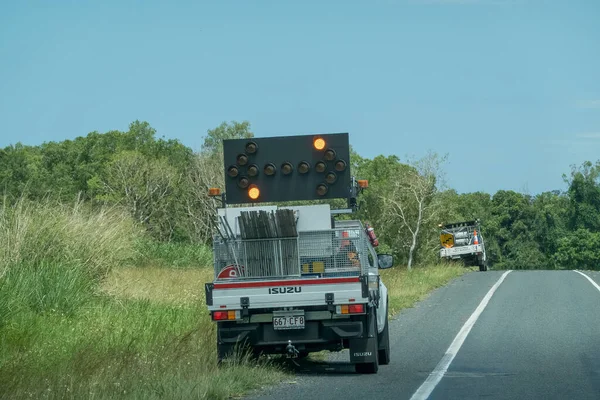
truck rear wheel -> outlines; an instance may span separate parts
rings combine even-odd
[[[390,353],[389,330],[389,323],[388,319],[389,311],[388,313],[389,307],[389,303],[386,299],[386,313],[385,326],[383,332],[379,335],[378,342],[379,343],[378,360],[380,365],[388,365],[390,362]]]
[[[378,372],[379,360],[379,352],[376,352],[376,356],[377,360],[375,362],[367,363],[359,363],[355,364],[355,370],[357,373],[364,374],[374,374]]]
[[[377,329],[377,312],[375,307],[372,307],[373,313],[370,317],[371,320],[369,324],[369,340],[374,340],[375,342],[372,348],[376,351],[373,351],[375,357],[374,361],[363,363],[355,363],[355,371],[360,374],[374,374],[378,372],[379,362],[379,335]]]
[[[257,360],[261,354],[257,350],[252,347],[246,340],[240,342],[232,343],[221,343],[219,337],[220,339],[220,327],[217,325],[217,364],[221,364],[226,358],[238,358],[244,360]]]
[[[217,345],[217,364],[221,364],[225,358],[231,357],[234,353],[234,347],[230,345],[218,344]]]

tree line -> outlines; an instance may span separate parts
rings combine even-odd
[[[396,156],[363,157],[353,148],[351,154],[351,173],[359,179],[367,179],[370,187],[360,196],[358,218],[373,225],[381,243],[377,251],[395,254],[400,263],[408,266],[428,264],[439,260],[439,223],[479,219],[491,266],[500,269],[600,269],[600,161],[587,161],[562,176],[566,188],[534,195],[505,190],[490,194],[482,192],[460,193],[446,186],[443,173],[446,156],[430,152],[420,159],[402,160]],[[224,187],[222,139],[255,137],[248,122],[225,122],[207,132],[200,150],[194,151],[177,140],[160,138],[148,122],[134,121],[126,131],[93,132],[75,139],[28,146],[19,143],[0,149],[0,184],[6,205],[23,196],[33,201],[51,197],[66,203],[80,198],[90,207],[108,206],[125,208],[134,220],[144,227],[149,236],[158,241],[211,244],[216,204],[208,194],[209,187]],[[333,207],[343,206],[344,202],[330,201]]]

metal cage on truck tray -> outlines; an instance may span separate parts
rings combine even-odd
[[[214,238],[214,254],[215,280],[239,280],[273,278],[332,277],[366,275],[370,270],[377,274],[377,255],[370,245],[363,226],[358,220],[344,227],[325,230],[298,232],[296,237],[269,238],[261,239],[223,238],[218,236]]]

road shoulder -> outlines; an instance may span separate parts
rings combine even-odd
[[[504,271],[489,271],[484,273],[474,272],[463,275],[432,291],[430,295],[410,308],[403,309],[390,320],[390,341],[392,352],[392,360],[389,365],[380,367],[378,375],[357,375],[348,363],[348,352],[331,353],[327,363],[302,363],[294,369],[295,376],[291,384],[286,382],[249,395],[248,399],[275,399],[284,396],[290,398],[321,398],[325,392],[328,398],[352,399],[356,397],[356,385],[369,385],[369,391],[372,396],[380,395],[386,398],[409,399],[438,363],[457,333]],[[389,393],[391,381],[396,388],[402,388],[400,392]]]

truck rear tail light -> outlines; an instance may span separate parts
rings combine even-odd
[[[227,311],[214,311],[212,315],[213,320],[226,320],[228,319],[228,315]]]
[[[362,304],[352,304],[348,306],[348,313],[353,314],[360,313],[364,313],[364,305]]]
[[[212,319],[215,321],[230,320],[235,320],[240,318],[240,314],[239,310],[230,310],[226,311],[214,311],[212,315]]]
[[[336,308],[336,312],[339,314],[361,314],[365,312],[364,309],[364,304],[351,304],[349,305],[338,305]]]

